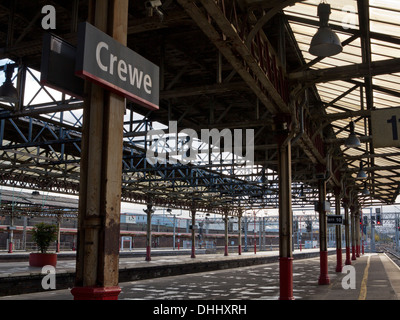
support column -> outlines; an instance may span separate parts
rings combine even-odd
[[[355,237],[356,243],[355,241],[356,249],[356,257],[360,257],[360,239],[361,235],[360,230],[360,218],[359,211],[360,210],[356,209],[355,214]]]
[[[320,274],[318,283],[321,285],[326,285],[330,283],[328,272],[328,262],[327,239],[327,220],[325,208],[324,204],[326,199],[326,183],[325,179],[318,179],[319,191],[319,203],[318,207],[319,211],[319,228],[320,250]]]
[[[354,210],[355,210],[354,206],[352,206],[350,207],[351,211],[351,247],[352,251],[351,260],[356,260],[355,249],[355,215]]]
[[[342,262],[342,246],[341,235],[342,233],[341,229],[341,225],[337,225],[335,226],[336,236],[336,257],[337,255],[336,264],[336,272],[342,272],[343,265]],[[335,188],[334,192],[335,194],[335,214],[340,216],[340,207],[341,209],[340,202],[340,188]]]
[[[280,300],[293,300],[293,264],[292,241],[292,220],[291,177],[291,140],[288,133],[288,129],[290,120],[286,115],[279,115],[275,118],[275,122],[277,129],[278,155],[279,198],[279,260],[280,282]]]
[[[195,219],[196,209],[194,208],[192,208],[191,211],[192,224],[191,235],[192,245],[191,254],[191,258],[196,258],[195,253]]]
[[[152,204],[150,201],[147,205],[147,209],[144,210],[144,211],[147,215],[147,221],[146,228],[147,226],[146,239],[146,256],[145,261],[151,261],[151,250],[152,232],[151,219],[152,215],[154,212],[154,210],[152,210]]]
[[[261,250],[266,250],[266,239],[265,228],[266,226],[265,221],[265,217],[263,217],[262,220],[262,246]]]
[[[61,219],[62,219],[59,215],[57,218],[57,235],[56,248],[56,252],[59,253],[60,251],[60,244],[61,232],[60,228],[61,230]]]
[[[244,226],[244,230],[245,234],[244,241],[245,246],[244,249],[245,252],[248,252],[248,218],[249,217],[245,216]]]
[[[241,224],[242,214],[241,210],[238,214],[238,255],[241,255],[242,251],[241,244],[242,246],[242,228]]]
[[[84,120],[82,139],[78,228],[78,244],[76,262],[76,272],[75,287],[70,291],[76,300],[116,300],[121,290],[118,285],[119,261],[120,211],[122,176],[123,120],[125,108],[125,99],[85,80],[85,98],[83,114]],[[127,37],[128,0],[101,0],[89,2],[89,22],[118,41],[125,45]]]
[[[365,253],[364,242],[364,222],[363,213],[361,209],[360,215],[361,223],[362,221],[360,228],[361,226],[361,241],[362,255],[366,254]]]
[[[27,236],[26,238],[27,230],[27,224],[28,220],[27,222],[28,217],[26,216],[24,216],[23,219],[23,237],[22,242],[23,242],[22,246],[23,250],[26,250],[26,240]]]
[[[224,244],[225,242],[224,251],[224,256],[228,256],[228,248],[229,244],[228,233],[228,224],[229,220],[228,215],[229,214],[225,213],[224,222]]]
[[[14,226],[14,217],[13,213],[11,213],[10,220],[10,226],[8,227],[9,233],[9,238],[8,253],[13,253],[13,237],[14,239],[13,231],[15,227]]]
[[[350,230],[349,225],[350,221],[349,214],[349,206],[348,199],[344,199],[345,217],[345,238],[346,252],[346,256],[345,265],[351,265],[350,252]]]
[[[253,229],[254,241],[254,254],[256,254],[257,250],[257,237],[256,220],[256,215],[254,210],[253,214],[254,230]]]

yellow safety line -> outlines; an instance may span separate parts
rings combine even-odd
[[[367,264],[365,268],[363,277],[361,285],[360,292],[358,299],[359,300],[364,300],[366,299],[367,291],[367,287],[368,271],[370,263],[370,260],[371,256],[368,256]]]

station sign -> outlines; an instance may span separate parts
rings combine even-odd
[[[75,70],[75,74],[99,85],[151,110],[155,110],[159,109],[159,67],[87,22],[84,22],[79,25],[78,34],[78,43]]]
[[[46,33],[43,38],[41,69],[41,77],[40,82],[41,84],[63,92],[74,97],[81,98],[84,96],[84,80],[76,76],[74,72],[76,56],[76,48],[64,40],[59,37],[49,33]]]
[[[330,203],[329,201],[324,201],[323,204],[323,210],[326,212],[330,212],[331,208]],[[319,211],[319,202],[315,202],[314,205],[314,209],[315,211]]]
[[[135,224],[136,224],[136,216],[132,215],[133,214],[121,213],[120,218],[120,223]]]
[[[400,110],[399,106],[394,108],[377,109],[371,111],[372,140],[373,142],[374,148],[387,147],[400,147]]]
[[[327,222],[328,224],[341,225],[343,224],[343,217],[339,215],[327,215]]]

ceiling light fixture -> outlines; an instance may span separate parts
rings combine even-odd
[[[162,22],[164,18],[164,14],[163,13],[160,9],[162,5],[162,2],[159,0],[149,0],[151,1],[146,1],[145,4],[146,12],[148,17],[152,17],[154,12],[158,15],[161,21]]]
[[[368,190],[366,182],[364,183],[364,187],[362,191],[361,192],[362,195],[366,196],[370,195],[370,191]]]
[[[5,80],[1,87],[0,88],[0,102],[17,103],[18,99],[18,93],[12,82],[12,76],[14,72],[14,66],[11,64],[6,64],[3,69],[5,73]]]
[[[354,127],[354,123],[352,120],[350,123],[350,133],[348,137],[345,142],[345,146],[349,148],[355,148],[360,146],[361,144],[359,138],[356,136]]]
[[[320,26],[317,32],[313,37],[310,46],[309,53],[316,56],[323,57],[330,57],[342,52],[343,48],[341,42],[339,38],[334,31],[330,28],[328,23],[331,10],[330,4],[324,3],[320,3],[318,6],[318,15],[320,19]]]
[[[356,178],[359,179],[365,179],[367,178],[367,174],[366,173],[363,169],[363,164],[364,163],[360,162],[360,169],[358,173]]]

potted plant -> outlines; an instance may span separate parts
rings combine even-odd
[[[40,253],[31,253],[29,256],[29,265],[36,267],[42,267],[46,265],[51,265],[55,267],[57,262],[57,253],[46,253],[51,243],[57,239],[57,235],[58,229],[56,225],[52,224],[42,223],[38,223],[33,229],[32,233],[32,237],[34,241],[37,245],[39,249]]]

